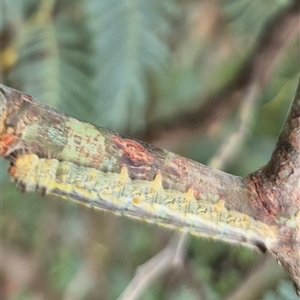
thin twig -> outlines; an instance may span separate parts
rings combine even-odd
[[[286,276],[285,272],[284,272],[283,268],[279,267],[274,258],[269,255],[264,260],[259,262],[255,269],[247,276],[243,282],[239,284],[237,288],[232,294],[225,298],[225,300],[241,300],[239,299],[248,300],[253,300],[260,299],[262,295],[266,290],[274,287],[278,281],[280,279]]]
[[[145,263],[137,268],[137,272],[132,280],[117,300],[134,300],[138,299],[143,293],[152,283],[154,281],[170,270],[179,266],[183,264],[183,259],[185,256],[186,247],[187,243],[188,235],[187,233],[183,233],[174,236],[165,248]]]
[[[224,142],[220,147],[218,151],[214,157],[209,161],[208,165],[213,168],[222,170],[232,159],[239,152],[244,140],[245,140],[255,109],[257,97],[259,93],[259,89],[258,85],[254,82],[249,88],[241,104],[240,109],[238,116],[238,123],[235,129],[231,134]]]
[[[65,290],[62,299],[65,300],[80,300],[85,298],[88,294],[93,286],[95,285],[95,274],[93,274],[93,271],[91,267],[85,262],[84,262],[76,274],[75,274]]]
[[[165,120],[148,125],[146,133],[137,137],[139,138],[160,147],[167,148],[170,150],[174,149],[185,139],[206,129],[211,123],[212,119],[222,120],[227,116],[229,111],[238,105],[242,99],[242,95],[247,91],[252,84],[254,79],[258,79],[260,84],[259,89],[260,93],[270,80],[273,70],[276,66],[279,57],[283,54],[285,47],[292,38],[299,34],[299,0],[292,0],[287,8],[280,11],[277,15],[273,16],[262,30],[257,40],[257,43],[247,59],[235,76],[225,87],[220,90],[208,95],[204,101],[200,101],[199,107],[187,112],[180,111],[172,120]]]

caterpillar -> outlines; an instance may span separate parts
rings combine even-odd
[[[171,189],[164,189],[162,183],[162,176],[158,171],[153,181],[148,180],[132,179],[128,175],[126,167],[122,167],[120,173],[104,172],[93,168],[77,165],[71,162],[40,158],[34,154],[24,154],[18,156],[11,164],[9,171],[10,176],[23,191],[36,191],[45,194],[53,194],[76,201],[87,206],[135,218],[165,226],[173,227],[200,236],[206,236],[257,247],[264,252],[276,241],[276,235],[274,229],[266,224],[256,220],[245,214],[232,210],[226,210],[223,199],[195,199],[193,190],[191,189],[184,193]]]

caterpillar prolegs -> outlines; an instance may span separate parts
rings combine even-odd
[[[16,158],[10,168],[9,172],[14,181],[25,191],[37,191],[43,194],[53,194],[74,200],[85,205],[96,208],[158,224],[177,228],[199,236],[207,236],[224,240],[246,244],[257,247],[264,252],[277,240],[273,228],[242,213],[232,210],[226,210],[223,199],[195,199],[193,189],[183,193],[173,189],[165,189],[162,185],[162,176],[158,171],[153,181],[146,180],[132,179],[128,176],[126,167],[121,167],[121,173],[105,172],[92,168],[77,165],[70,162],[41,158],[34,154],[23,154]]]

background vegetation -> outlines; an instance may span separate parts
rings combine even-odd
[[[252,74],[242,71],[246,61],[251,58],[260,37],[267,29],[270,21],[280,21],[280,14],[295,1],[281,0],[244,0],[202,1],[184,0],[1,0],[1,82],[30,94],[42,102],[83,120],[143,139],[206,164],[238,122],[236,114],[242,93],[236,101],[228,101],[220,109],[228,114],[211,113],[214,109],[209,103],[215,94],[219,100],[226,96],[225,92]],[[169,230],[86,208],[54,197],[19,193],[6,176],[7,162],[1,159],[1,283],[2,299],[24,300],[29,299],[116,299],[131,280],[137,267],[164,248],[173,233]],[[183,268],[169,273],[150,287],[142,299],[151,300],[167,299],[178,300],[205,299],[209,300],[230,299],[230,294],[241,290],[245,293],[241,299],[296,299],[289,282],[280,280],[286,278],[280,267],[275,265],[273,260],[249,249],[208,239],[192,238],[188,246],[188,254]],[[279,59],[274,64],[271,75],[262,85],[255,108],[253,123],[247,131],[247,139],[242,150],[227,167],[226,171],[238,175],[246,175],[268,161],[295,89],[299,70],[299,36],[286,40]],[[247,284],[249,279],[254,282],[250,289]],[[259,276],[263,270],[265,281]]]

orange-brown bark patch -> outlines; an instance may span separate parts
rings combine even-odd
[[[144,147],[139,143],[133,140],[130,140],[117,137],[114,137],[113,139],[118,148],[122,151],[122,158],[126,164],[128,164],[136,166],[149,165],[153,161],[153,157],[151,153]]]
[[[11,134],[12,133],[5,133],[2,138],[0,142],[0,156],[4,156],[6,155],[8,150],[10,146],[14,141],[16,138],[16,136]]]

